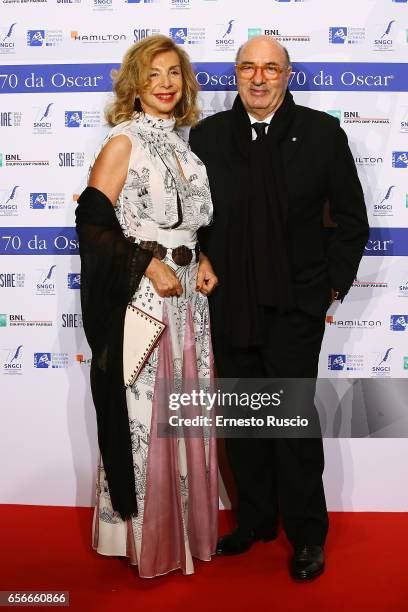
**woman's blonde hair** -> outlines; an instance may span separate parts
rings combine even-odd
[[[160,34],[150,36],[131,46],[126,53],[120,68],[111,72],[113,80],[113,90],[115,94],[115,100],[107,108],[105,114],[108,123],[113,126],[130,119],[134,111],[143,111],[138,96],[148,83],[148,75],[154,58],[157,54],[168,51],[175,51],[179,57],[183,81],[182,97],[174,109],[174,117],[178,126],[193,125],[199,120],[199,110],[197,104],[197,97],[199,88],[187,53],[176,45],[170,38]]]

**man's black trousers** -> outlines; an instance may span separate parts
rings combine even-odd
[[[328,519],[322,479],[324,464],[323,444],[321,438],[238,438],[227,438],[225,442],[228,457],[238,493],[237,520],[239,528],[271,532],[276,529],[279,514],[289,541],[296,547],[305,544],[324,545],[328,527]],[[220,378],[264,378],[268,377],[317,378],[319,354],[325,327],[324,317],[315,317],[300,311],[282,314],[273,309],[265,309],[265,341],[263,347],[239,348],[233,347],[219,336],[213,339],[217,373]]]

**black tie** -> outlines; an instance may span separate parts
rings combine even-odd
[[[265,137],[266,133],[265,131],[268,124],[265,122],[257,122],[252,124],[257,136],[256,140],[261,140]]]

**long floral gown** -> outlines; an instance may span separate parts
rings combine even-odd
[[[165,332],[133,386],[127,389],[127,402],[138,506],[138,515],[124,521],[112,508],[108,486],[100,454],[97,478],[96,499],[92,530],[94,550],[105,555],[128,556],[132,564],[137,564],[140,577],[153,577],[180,568],[186,575],[194,572],[192,557],[208,561],[214,553],[217,539],[218,499],[216,445],[209,427],[203,427],[198,437],[162,437],[157,434],[157,423],[169,408],[160,404],[160,381],[174,381],[174,389],[183,385],[183,380],[209,390],[213,376],[213,362],[207,297],[196,291],[197,259],[196,230],[212,221],[212,204],[205,167],[175,130],[174,119],[165,120],[136,112],[130,121],[121,123],[112,129],[101,146],[116,135],[125,134],[131,141],[132,149],[126,181],[115,210],[125,236],[149,248],[174,270],[182,285],[182,297],[160,298],[147,277],[143,278],[132,300],[133,304],[167,324]],[[190,263],[179,266],[176,248],[182,245],[187,248],[182,250]]]

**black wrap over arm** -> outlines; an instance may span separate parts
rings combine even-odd
[[[133,296],[152,257],[151,253],[125,238],[111,202],[104,193],[93,187],[87,187],[79,197],[76,212],[76,222],[81,262],[81,303],[84,331],[92,353],[92,361],[90,374],[92,395],[96,411],[99,446],[106,475],[113,509],[124,519],[137,512],[133,462],[126,399],[126,391],[123,380],[123,337],[124,321],[127,305]]]

